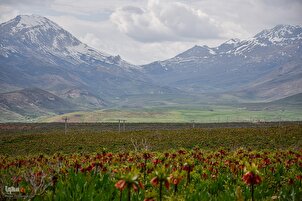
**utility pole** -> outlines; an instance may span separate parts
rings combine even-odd
[[[123,130],[125,133],[125,124],[126,120],[123,120]]]
[[[118,126],[119,132],[119,134],[121,130],[121,126],[120,123],[121,125],[121,120],[119,118],[118,122]]]
[[[195,121],[194,120],[190,121],[192,122],[192,128],[195,128]]]
[[[67,133],[67,123],[68,119],[69,118],[65,117],[63,119],[65,123],[65,136]]]

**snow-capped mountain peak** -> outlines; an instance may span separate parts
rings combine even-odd
[[[9,21],[1,24],[0,25],[0,45],[4,48],[0,50],[0,56],[8,57],[10,54],[30,52],[29,55],[43,54],[42,58],[51,63],[56,63],[57,58],[68,61],[73,64],[104,64],[111,66],[122,66],[126,69],[137,68],[137,67],[126,62],[119,57],[115,57],[97,50],[83,43],[71,34],[52,21],[44,17],[36,15],[20,15]]]
[[[268,42],[274,44],[282,43],[292,41],[298,39],[302,39],[302,27],[298,26],[286,25],[278,25],[271,29],[268,29],[262,31],[254,36],[254,39],[256,39],[259,41]]]
[[[7,22],[0,25],[1,31],[0,29],[0,34],[7,39],[0,42],[8,44],[6,45],[33,45],[37,48],[45,49],[46,48],[63,49],[67,46],[78,46],[81,42],[73,36],[58,25],[47,18],[35,15],[20,15],[15,18]],[[15,41],[9,41],[9,37],[14,37]]]
[[[240,42],[240,40],[241,39],[236,38],[228,40],[224,43],[223,44],[231,45],[236,44]]]
[[[212,55],[216,55],[216,53],[213,48],[211,48],[207,46],[206,45],[202,46],[195,45],[195,46],[188,50],[176,56],[178,58],[186,58],[203,57],[208,57]]]
[[[7,22],[0,25],[0,34],[2,38],[0,41],[3,46],[10,47],[24,47],[30,48],[34,50],[48,50],[52,49],[56,51],[66,49],[66,47],[77,46],[81,44],[81,42],[69,33],[63,29],[58,25],[47,18],[35,15],[20,15]]]
[[[44,17],[43,17],[36,15],[19,15],[14,19],[19,23],[14,27],[17,28],[21,29],[24,28],[31,28],[39,26],[44,28],[45,29],[53,28],[58,29],[60,29],[60,27],[58,27],[58,25]]]

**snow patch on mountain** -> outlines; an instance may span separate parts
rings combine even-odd
[[[234,38],[236,39],[231,39],[227,41],[224,43],[223,44],[233,45],[234,44],[238,44],[240,41],[240,39]]]

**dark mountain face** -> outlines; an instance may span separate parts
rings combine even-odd
[[[278,25],[272,29],[262,31],[249,40],[240,41],[239,39],[232,39],[214,48],[210,48],[206,46],[196,46],[168,60],[156,62],[143,66],[146,74],[155,81],[159,82],[163,85],[174,86],[181,90],[188,91],[195,93],[215,93],[236,92],[235,94],[240,96],[252,98],[276,99],[301,92],[302,79],[302,28],[298,26]],[[282,87],[281,91],[277,88]],[[289,90],[289,86],[292,86]]]
[[[169,92],[169,89],[156,86],[141,73],[138,67],[130,64],[123,60],[118,56],[111,56],[96,50],[84,44],[56,24],[46,18],[38,16],[25,16],[20,16],[0,25],[0,66],[1,70],[0,77],[0,84],[2,92],[31,87],[38,87],[56,94],[56,95],[63,96],[71,90],[76,89],[81,93],[87,93],[97,99],[110,99],[129,94],[138,94],[161,93]],[[84,102],[83,105],[88,105]]]
[[[44,115],[55,114],[60,114],[69,112],[74,111],[78,108],[73,104],[57,96],[46,91],[42,90],[38,88],[31,88],[29,89],[25,89],[18,91],[9,92],[0,94],[0,108],[4,110],[13,112],[22,116],[32,117],[31,118],[40,116]]]

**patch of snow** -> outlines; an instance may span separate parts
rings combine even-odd
[[[274,44],[280,42],[284,40],[285,39],[277,36],[272,36],[274,37],[270,37],[269,40],[271,42]]]
[[[215,55],[217,54],[214,50],[210,49],[208,49],[210,54]]]

